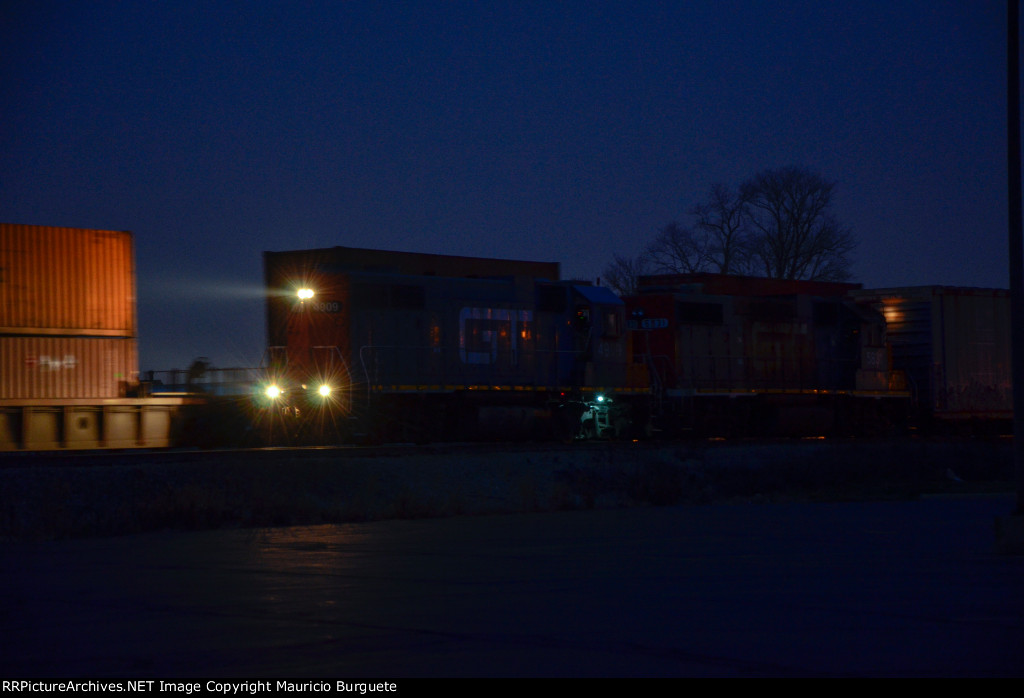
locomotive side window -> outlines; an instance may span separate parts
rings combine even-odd
[[[508,343],[510,324],[509,319],[475,319],[471,318],[464,321],[465,345],[466,349],[471,352],[490,352],[494,346],[495,339],[498,339],[498,345]]]
[[[532,336],[533,311],[527,310],[518,310],[487,308],[461,308],[459,316],[459,348],[461,362],[468,364],[496,364],[499,360],[499,356],[513,365],[517,365],[520,343]]]
[[[619,314],[614,310],[609,310],[604,315],[604,328],[603,336],[606,338],[616,338],[620,336],[620,327]]]

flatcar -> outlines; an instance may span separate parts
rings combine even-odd
[[[558,264],[337,248],[263,253],[267,288],[268,370],[265,397],[265,428],[272,442],[289,439],[322,443],[354,438],[409,441],[487,437],[501,438],[622,434],[632,427],[635,404],[647,396],[645,386],[627,387],[628,345],[624,302],[605,288],[559,279]]]

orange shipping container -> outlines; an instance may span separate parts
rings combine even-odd
[[[110,231],[0,223],[0,335],[48,335],[134,338],[136,334],[134,260],[131,232]]]
[[[0,399],[41,399],[108,398],[124,397],[129,387],[137,381],[137,352],[135,339],[37,336],[8,337],[0,337]]]

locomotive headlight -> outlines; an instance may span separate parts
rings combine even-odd
[[[268,386],[265,390],[266,396],[272,400],[274,400],[281,396],[281,392],[282,392],[278,386],[272,384]]]
[[[297,295],[300,300],[306,300],[311,299],[314,295],[314,291],[309,288],[301,288],[297,290]]]
[[[320,396],[325,398],[329,396],[331,392],[331,388],[328,384],[323,384],[318,387],[318,392]]]

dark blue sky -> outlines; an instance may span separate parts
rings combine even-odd
[[[835,211],[859,239],[853,278],[869,287],[932,284],[1006,286],[1005,4],[1001,0],[824,2],[820,0],[651,2],[65,2],[6,2],[0,10],[0,83],[4,116],[0,133],[0,221],[135,231],[142,369],[171,368],[204,354],[219,366],[257,364],[264,347],[260,252],[336,245],[559,261],[566,277],[595,278],[615,253],[633,256],[665,223],[685,216],[715,182],[735,183],[762,169],[792,164],[808,167],[839,183]]]

